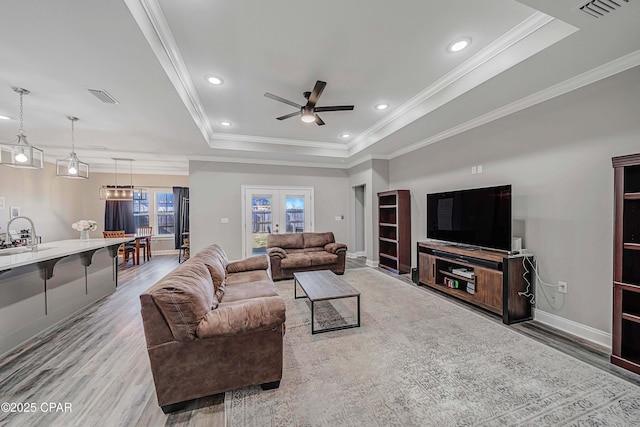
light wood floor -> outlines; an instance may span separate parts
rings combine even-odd
[[[139,294],[178,265],[176,256],[156,256],[149,262],[121,272],[119,288],[112,294],[3,357],[0,361],[0,402],[35,403],[37,410],[33,413],[0,413],[0,426],[135,426],[183,425],[188,426],[225,426],[223,393],[191,402],[184,411],[166,416],[158,407],[146,350],[140,314]],[[606,351],[544,327],[535,321],[511,326],[524,334],[631,382],[640,385],[640,377],[609,364]],[[70,403],[72,412],[43,412],[42,403]],[[363,259],[349,259],[346,268],[364,267]],[[465,307],[470,307],[425,287],[417,287],[427,292],[437,294]],[[408,283],[412,283],[409,275],[395,276]],[[487,318],[497,322],[501,320],[486,313]]]

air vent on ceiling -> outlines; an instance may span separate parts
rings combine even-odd
[[[584,12],[595,18],[600,18],[605,16],[610,13],[615,11],[621,7],[624,3],[628,3],[630,0],[592,0],[587,3],[581,6],[579,9]]]
[[[104,103],[117,104],[119,103],[116,99],[107,92],[105,90],[97,89],[86,89]]]

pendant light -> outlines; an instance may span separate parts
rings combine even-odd
[[[7,143],[0,143],[0,164],[11,167],[18,168],[43,169],[44,165],[44,155],[43,151],[30,145],[27,140],[23,127],[23,96],[30,94],[29,90],[17,87],[11,87],[15,92],[19,94],[20,98],[20,125],[19,132],[17,136],[17,140]]]
[[[71,122],[71,132],[72,150],[69,156],[63,159],[56,160],[56,175],[67,178],[84,179],[88,179],[89,175],[89,165],[86,163],[79,160],[75,152],[75,148],[74,125],[75,121],[80,120],[76,117],[72,116],[66,116]]]
[[[116,174],[115,177],[115,185],[103,185],[100,189],[100,199],[105,200],[133,200],[133,195],[136,190],[133,186],[133,159],[122,159],[114,157]],[[121,160],[129,162],[129,179],[130,185],[118,185],[118,160]],[[138,189],[138,198],[146,199],[146,193],[143,189]]]

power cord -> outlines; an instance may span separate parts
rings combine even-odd
[[[539,273],[538,269],[538,265],[536,261],[534,256],[527,256],[527,254],[523,254],[523,259],[522,263],[525,271],[523,275],[523,278],[527,284],[527,286],[524,292],[518,292],[518,295],[523,296],[529,298],[532,305],[535,305],[535,295],[531,291],[532,284],[527,277],[530,271],[526,264],[528,263],[531,267],[537,279],[538,283],[542,284],[542,285],[554,288],[558,288],[561,286],[558,284],[554,284],[548,283],[542,280]]]
[[[532,292],[532,284],[528,278],[530,271],[527,267],[525,260],[528,260],[531,265],[531,260],[526,256],[524,255],[522,263],[524,270],[523,277],[524,281],[528,284],[524,292],[518,292],[518,295],[522,296],[529,298],[531,306],[535,306],[535,296]]]

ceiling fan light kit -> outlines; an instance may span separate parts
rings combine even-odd
[[[267,92],[264,96],[297,108],[297,112],[292,113],[278,117],[277,120],[284,120],[288,118],[294,117],[299,115],[302,121],[306,123],[315,123],[320,126],[324,125],[325,123],[317,113],[320,112],[345,111],[349,111],[354,109],[353,105],[334,106],[316,107],[318,100],[326,85],[326,82],[318,80],[311,92],[304,92],[303,95],[307,100],[307,102],[304,106]]]

